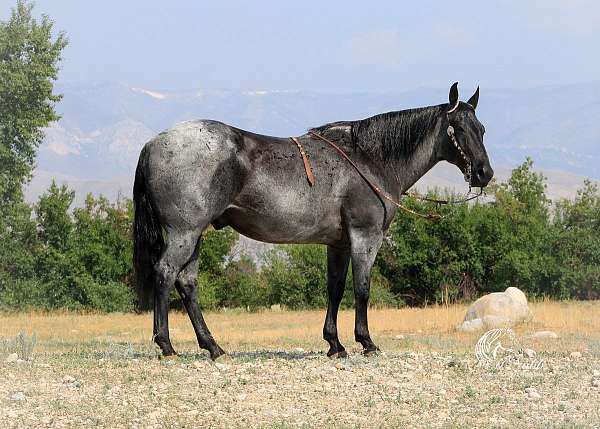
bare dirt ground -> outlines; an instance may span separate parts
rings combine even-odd
[[[498,355],[483,366],[475,356],[475,344],[481,334],[457,333],[454,328],[464,315],[465,306],[394,310],[370,310],[371,335],[383,351],[379,356],[365,358],[352,340],[353,312],[342,311],[340,327],[341,339],[351,353],[348,359],[330,360],[324,354],[327,344],[320,339],[324,312],[221,312],[206,315],[215,336],[232,356],[230,361],[214,364],[196,346],[193,332],[185,314],[171,314],[172,340],[181,357],[171,360],[158,360],[158,352],[151,343],[151,315],[114,315],[32,314],[0,315],[0,428],[43,427],[261,427],[270,428],[309,427],[600,427],[600,302],[572,303],[545,302],[532,305],[534,320],[515,329],[518,345],[530,354],[497,351]],[[533,338],[532,333],[543,330],[555,331],[560,338]],[[505,337],[502,347],[516,347]]]

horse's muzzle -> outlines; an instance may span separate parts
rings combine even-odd
[[[474,169],[472,177],[471,185],[475,187],[486,187],[493,177],[494,172],[489,164],[484,164]]]

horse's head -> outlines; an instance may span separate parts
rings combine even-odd
[[[494,173],[492,169],[483,143],[484,127],[477,118],[475,112],[479,97],[479,87],[466,103],[458,101],[458,83],[454,83],[450,89],[449,96],[449,104],[445,114],[444,126],[445,130],[443,139],[438,147],[440,158],[458,166],[470,185],[476,187],[485,187],[492,178]]]

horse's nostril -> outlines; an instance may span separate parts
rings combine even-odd
[[[488,167],[484,166],[479,168],[478,168],[475,173],[476,177],[478,181],[484,183],[488,183],[491,179],[493,176],[493,170]]]

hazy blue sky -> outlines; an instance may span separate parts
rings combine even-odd
[[[154,89],[215,88],[299,89],[339,92],[403,90],[423,86],[444,87],[458,79],[464,89],[480,84],[486,87],[526,87],[600,80],[600,0],[581,0],[411,1],[239,1],[37,0],[36,12],[49,14],[56,22],[56,28],[66,32],[71,42],[65,53],[61,79],[65,81],[94,80],[113,80]],[[0,19],[6,19],[15,0],[0,0]]]

